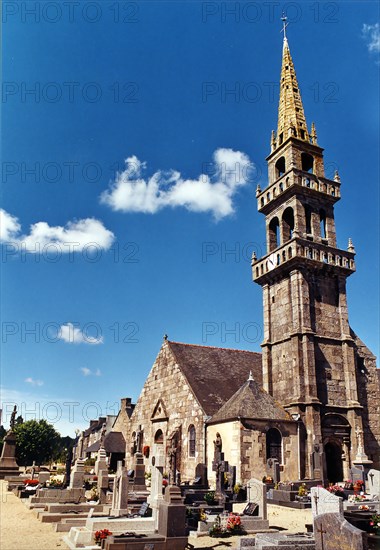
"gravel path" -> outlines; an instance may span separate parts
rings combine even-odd
[[[20,499],[6,489],[6,482],[0,480],[0,524],[1,528],[0,541],[0,550],[54,550],[58,548],[66,550],[66,545],[61,539],[62,534],[54,532],[51,525],[41,523],[29,509],[22,503]],[[294,532],[305,532],[305,523],[312,523],[311,510],[296,510],[277,506],[268,505],[268,518],[270,522],[270,527],[276,527]],[[225,539],[216,539],[208,537],[190,538],[188,542],[196,549],[200,548],[222,550],[227,549],[232,550],[236,549],[238,536]]]

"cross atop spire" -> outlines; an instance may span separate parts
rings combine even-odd
[[[283,32],[284,34],[284,39],[286,39],[286,28],[288,25],[287,19],[288,19],[285,13],[283,11],[281,19],[283,23],[283,27],[280,32]]]
[[[305,141],[310,142],[309,135],[302,102],[293,61],[290,52],[287,38],[286,36],[287,18],[284,13],[282,17],[283,25],[282,31],[284,35],[280,87],[280,95],[278,117],[278,125],[276,138],[274,143],[272,137],[272,150],[282,144],[287,138],[292,136]]]

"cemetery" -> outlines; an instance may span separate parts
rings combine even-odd
[[[309,133],[286,33],[285,15],[277,133],[272,131],[268,161],[268,189],[256,188],[257,209],[265,216],[266,251],[260,260],[253,252],[251,264],[253,281],[263,288],[263,330],[262,353],[171,341],[166,334],[136,403],[123,396],[119,413],[91,420],[89,428],[80,433],[67,453],[62,473],[28,463],[28,472],[17,463],[15,405],[0,457],[0,479],[30,518],[58,535],[59,543],[72,550],[182,550],[196,548],[219,548],[269,550],[368,550],[380,548],[380,386],[375,357],[349,326],[346,297],[346,278],[355,272],[355,250],[350,238],[347,250],[337,248],[333,205],[340,199],[340,177],[338,171],[327,177],[314,123]],[[296,522],[297,514],[306,521]]]

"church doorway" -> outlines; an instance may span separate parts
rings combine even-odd
[[[335,442],[327,442],[324,448],[325,452],[327,474],[327,478],[330,483],[334,483],[338,482],[343,481],[343,471],[342,450],[341,446]]]
[[[266,449],[267,459],[277,459],[279,464],[282,464],[282,438],[281,434],[279,430],[275,428],[272,428],[267,431],[266,436]]]

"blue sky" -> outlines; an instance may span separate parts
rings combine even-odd
[[[357,250],[357,271],[348,281],[348,301],[351,326],[378,356],[379,178],[379,80],[379,31],[377,2],[280,3],[244,2],[81,2],[79,6],[50,2],[3,2],[2,192],[3,232],[1,273],[2,357],[1,385],[5,424],[14,402],[27,420],[37,415],[51,421],[64,435],[87,425],[90,418],[117,412],[120,397],[137,398],[166,332],[170,340],[260,351],[262,316],[262,290],[251,282],[250,257],[253,248],[259,256],[264,254],[264,216],[257,212],[254,192],[258,182],[263,188],[267,183],[265,157],[269,154],[270,132],[277,124],[278,85],[282,53],[281,12],[287,6],[289,43],[297,74],[308,124],[315,120],[319,144],[325,148],[325,164],[328,177],[338,168],[342,181],[342,198],[335,208],[338,246],[345,249],[350,236]],[[239,167],[251,166],[248,176],[222,172],[237,163]]]

